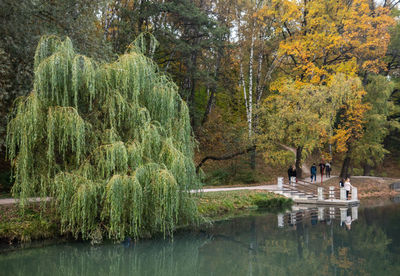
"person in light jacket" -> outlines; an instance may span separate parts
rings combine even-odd
[[[347,177],[344,183],[344,187],[346,191],[346,197],[347,201],[349,198],[349,194],[352,187],[353,189],[353,187],[350,182],[350,178],[348,177]]]

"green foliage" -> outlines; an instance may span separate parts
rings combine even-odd
[[[265,159],[269,164],[276,165],[287,164],[293,158],[293,154],[286,149],[285,146],[302,149],[302,159],[306,158],[315,148],[322,148],[325,143],[327,143],[334,134],[336,120],[341,111],[344,106],[349,105],[352,107],[352,101],[356,96],[360,99],[359,93],[363,90],[359,78],[351,78],[341,74],[336,74],[328,85],[298,85],[291,83],[285,85],[275,94],[273,94],[266,98],[259,111],[259,120],[258,139],[259,147],[265,150]],[[343,131],[335,135],[347,138],[348,132]]]
[[[211,186],[218,185],[223,185],[228,183],[229,179],[231,173],[228,170],[219,168],[221,169],[219,169],[212,171],[206,180],[207,185],[213,185]]]
[[[22,206],[26,203],[25,199],[31,195],[53,196],[54,206],[61,217],[61,232],[70,232],[77,238],[95,238],[102,232],[115,239],[123,239],[127,234],[136,239],[142,236],[159,232],[170,235],[177,224],[198,221],[197,209],[189,190],[200,187],[193,161],[193,145],[188,108],[178,95],[176,85],[158,71],[157,66],[142,53],[143,36],[133,43],[128,52],[113,63],[98,65],[88,57],[76,54],[69,39],[62,41],[52,35],[41,39],[36,52],[34,90],[30,95],[17,101],[12,118],[8,126],[8,155],[14,167],[15,179],[13,193],[22,199]]]
[[[54,213],[51,210],[41,213],[38,206],[30,206],[22,212],[14,205],[4,205],[0,207],[0,240],[11,243],[16,242],[29,242],[33,240],[50,239],[58,237],[58,229],[57,220]]]
[[[281,209],[289,208],[292,204],[292,200],[287,198],[282,197],[280,198],[273,198],[269,199],[264,196],[260,194],[256,197],[255,202],[259,209],[260,208],[267,208],[271,210],[283,210]]]
[[[366,86],[366,91],[367,93],[363,99],[365,103],[369,104],[370,109],[366,112],[365,116],[364,131],[362,138],[355,143],[355,147],[352,156],[355,162],[355,166],[372,167],[380,163],[388,152],[384,147],[383,142],[391,129],[394,130],[400,127],[399,122],[390,118],[395,110],[394,103],[389,99],[393,90],[393,83],[383,76],[371,76],[367,85]]]
[[[9,193],[11,190],[12,185],[11,172],[9,171],[3,171],[5,172],[0,172],[0,193]]]
[[[198,207],[199,205],[199,211],[205,216],[209,218],[217,218],[223,216],[224,214],[231,215],[244,210],[262,208],[267,208],[271,210],[283,210],[290,207],[293,201],[291,200],[272,193],[256,190],[240,190],[238,191],[233,191],[211,192],[203,193],[199,200]]]
[[[7,114],[11,111],[10,107],[18,96],[27,96],[32,90],[34,72],[41,61],[52,54],[62,41],[54,35],[52,39],[47,38],[47,48],[36,48],[41,36],[53,34],[70,37],[82,54],[99,57],[106,61],[111,55],[109,48],[99,27],[99,13],[105,5],[105,1],[75,0],[56,0],[52,1],[42,0],[24,0],[16,1],[0,1],[0,16],[2,20],[0,27],[0,158],[5,157],[5,143],[7,120]],[[32,58],[35,54],[35,48],[37,57],[35,62]],[[72,61],[73,66],[82,61]]]

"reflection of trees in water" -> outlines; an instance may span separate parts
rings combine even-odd
[[[228,227],[218,226],[224,229],[215,229],[215,231],[226,236],[217,241],[219,250],[213,251],[214,244],[209,244],[210,250],[206,253],[209,261],[223,259],[226,251],[222,247],[228,247],[227,242],[233,248],[230,253],[229,258],[234,260],[235,269],[230,271],[240,271],[239,275],[249,274],[251,266],[254,275],[278,275],[285,274],[312,275],[349,274],[366,275],[370,274],[375,275],[399,275],[400,263],[394,261],[387,248],[391,243],[385,232],[380,226],[383,220],[390,221],[389,225],[397,225],[400,221],[391,215],[391,219],[382,214],[374,219],[374,223],[367,223],[363,216],[353,224],[351,232],[340,226],[340,216],[330,224],[325,221],[316,225],[310,222],[316,216],[312,213],[308,218],[308,224],[304,219],[291,228],[271,229],[271,225],[277,225],[275,217],[250,218],[241,220]],[[250,243],[257,244],[257,250],[247,251]],[[256,234],[251,230],[251,220],[256,223]],[[232,240],[227,239],[236,233],[241,233]],[[214,266],[224,266],[215,261]],[[248,265],[249,261],[253,265]]]
[[[51,246],[39,249],[23,250],[9,253],[0,257],[0,271],[7,271],[7,275],[103,275],[190,275],[197,270],[198,255],[199,249],[208,239],[206,235],[194,234],[174,238],[174,242],[167,240],[158,240],[144,241],[127,247],[123,244],[107,244],[99,246],[91,246],[85,242],[85,244],[73,243],[69,245],[63,245]]]
[[[235,219],[228,221],[215,223],[213,227],[198,233],[185,233],[176,235],[173,242],[166,240],[153,240],[140,242],[126,247],[122,244],[108,244],[93,247],[86,244],[74,243],[67,245],[60,245],[37,249],[17,251],[0,257],[0,272],[5,271],[11,275],[105,275],[204,275],[330,275],[334,274],[365,275],[400,275],[399,238],[392,236],[399,227],[399,207],[390,209],[380,208],[361,210],[357,221],[353,223],[350,231],[340,225],[340,219],[329,224],[325,222],[311,223],[311,217],[300,222],[294,227],[277,228],[277,215],[262,215]],[[395,256],[392,249],[398,252]]]

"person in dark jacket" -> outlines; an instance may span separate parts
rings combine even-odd
[[[289,167],[288,172],[289,184],[291,184],[291,179],[292,177],[296,177],[296,170],[294,165],[293,165]]]
[[[289,184],[291,184],[291,177],[293,172],[293,168],[291,165],[288,170],[288,174]]]
[[[328,162],[327,161],[325,165],[326,177],[329,178],[330,178],[331,166],[332,165]]]
[[[319,165],[320,169],[321,177],[321,180],[324,174],[325,165],[322,161]]]
[[[311,176],[311,182],[313,182],[313,178],[316,183],[316,180],[317,168],[315,163],[312,164],[314,165],[312,165],[310,170]]]

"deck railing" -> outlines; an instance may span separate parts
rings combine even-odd
[[[348,200],[346,197],[346,190],[343,188],[338,189],[334,186],[330,186],[329,189],[325,189],[325,187],[319,184],[310,182],[303,180],[298,180],[292,179],[289,184],[284,184],[284,177],[278,177],[278,189],[282,190],[285,189],[295,192],[299,192],[309,196],[314,196],[318,198],[318,200],[328,200],[326,199],[332,200],[336,199],[343,200]],[[349,194],[352,200],[358,200],[358,192],[356,187],[353,187]]]

